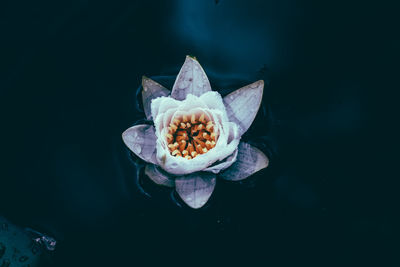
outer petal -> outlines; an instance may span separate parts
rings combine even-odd
[[[225,108],[222,97],[221,96],[218,92],[214,91],[209,91],[211,92],[207,92],[202,95],[201,95],[199,99],[203,101],[207,106],[208,108],[212,109],[216,109],[221,111],[225,113]]]
[[[177,177],[175,181],[176,186],[176,190],[179,195],[186,204],[192,208],[196,209],[202,207],[207,202],[211,195],[215,187],[216,181],[216,177],[214,174],[206,173],[195,173],[190,175]]]
[[[145,168],[145,174],[155,183],[159,185],[163,185],[169,187],[173,187],[175,186],[175,182],[173,178],[171,177],[166,173],[162,171],[155,165],[151,164],[147,164]]]
[[[122,137],[124,142],[130,150],[143,160],[150,163],[157,164],[156,157],[156,141],[155,130],[152,125],[136,125],[129,128],[123,132]]]
[[[208,79],[203,69],[199,63],[194,57],[187,56],[185,61],[177,77],[172,89],[171,96],[178,100],[184,100],[188,94],[192,94],[198,96],[200,96],[206,92],[211,91],[211,87]]]
[[[238,154],[236,162],[226,170],[220,173],[219,176],[223,179],[233,181],[237,181],[242,180],[250,176],[256,172],[262,169],[267,167],[269,163],[267,156],[261,151],[255,147],[241,141],[238,148]]]
[[[151,111],[151,100],[157,98],[157,97],[166,96],[171,92],[167,89],[161,85],[151,79],[144,76],[142,78],[142,88],[143,86],[142,95],[142,99],[144,111],[147,119],[149,120],[152,118]]]
[[[239,132],[240,136],[244,134],[248,129],[251,125],[257,113],[261,103],[264,85],[264,81],[261,80],[241,88],[235,91],[224,97],[224,102],[225,106],[228,116],[229,120],[236,123],[239,127]]]

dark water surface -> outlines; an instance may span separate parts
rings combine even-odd
[[[276,265],[339,266],[366,263],[386,264],[395,260],[389,243],[398,232],[392,213],[394,189],[388,189],[384,179],[378,183],[366,164],[370,160],[363,136],[366,124],[363,102],[370,75],[369,62],[375,53],[366,45],[370,29],[364,22],[367,16],[358,3],[278,1],[146,1],[127,3],[115,1],[109,3],[84,1],[6,2],[0,10],[1,47],[0,92],[1,129],[0,214],[17,224],[49,233],[60,242],[51,257],[52,266],[127,266],[162,261],[166,264],[186,263],[186,260],[224,263],[231,262],[241,263],[259,261]],[[243,183],[233,183],[219,180],[209,203],[202,210],[192,210],[175,200],[170,190],[143,180],[136,184],[137,168],[121,139],[121,133],[144,116],[136,107],[136,91],[143,75],[152,76],[170,88],[187,54],[196,56],[209,76],[213,89],[223,93],[261,78],[266,80],[263,105],[253,126],[244,138],[253,141],[270,156],[271,166]]]

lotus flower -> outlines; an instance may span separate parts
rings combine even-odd
[[[216,185],[216,177],[231,181],[239,181],[268,166],[269,160],[259,149],[244,142],[240,142],[240,138],[250,127],[257,113],[261,103],[264,84],[262,80],[252,83],[233,92],[222,98],[218,92],[211,90],[210,83],[203,69],[196,59],[188,55],[178,75],[171,91],[154,81],[146,77],[142,78],[142,98],[144,111],[147,119],[154,121],[154,126],[146,124],[136,125],[126,130],[122,135],[123,141],[132,152],[147,163],[145,173],[151,180],[157,184],[176,188],[176,192],[187,205],[192,208],[200,208],[208,201]]]

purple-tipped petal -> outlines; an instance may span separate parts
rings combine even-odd
[[[129,128],[123,132],[122,137],[124,142],[130,150],[143,160],[150,163],[157,164],[156,157],[156,141],[155,130],[152,125],[136,125]]]
[[[142,99],[143,107],[146,117],[148,120],[152,119],[151,108],[151,103],[152,99],[163,96],[168,96],[170,92],[171,91],[167,89],[161,85],[151,79],[144,76],[142,78],[142,88],[143,86],[142,95]]]
[[[205,205],[214,190],[216,182],[216,178],[215,174],[207,173],[194,173],[189,175],[177,177],[175,181],[176,190],[180,197],[186,204],[192,208],[196,209],[200,208]]]
[[[269,163],[268,157],[261,151],[257,148],[241,141],[238,148],[238,155],[235,163],[227,169],[219,174],[219,177],[226,180],[235,181],[243,180],[262,169],[267,167]]]
[[[169,187],[174,187],[175,185],[175,180],[170,176],[166,173],[160,170],[156,165],[152,164],[147,164],[145,168],[145,174],[155,183],[159,185],[161,185]]]
[[[177,77],[172,89],[171,96],[175,99],[180,100],[184,100],[188,94],[192,94],[198,96],[200,96],[206,92],[211,91],[211,87],[208,79],[203,69],[197,60],[193,57],[187,56],[185,61]]]
[[[263,79],[253,83],[239,89],[227,95],[223,99],[229,120],[235,123],[239,126],[239,132],[240,136],[244,134],[248,129],[251,125],[255,118],[261,103],[263,93],[264,83]]]

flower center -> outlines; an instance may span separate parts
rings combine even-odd
[[[214,128],[215,124],[212,120],[208,119],[204,112],[203,114],[197,115],[193,114],[189,115],[184,115],[173,120],[168,128],[168,132],[166,136],[168,147],[172,156],[179,157],[183,157],[187,159],[195,158],[197,155],[206,153],[216,145],[217,135]]]

